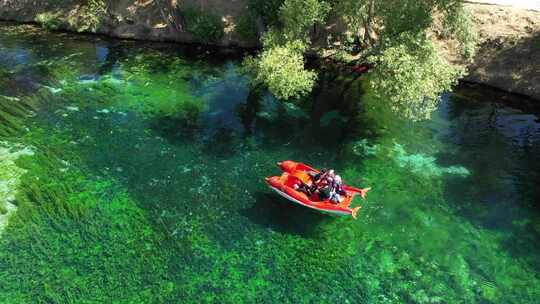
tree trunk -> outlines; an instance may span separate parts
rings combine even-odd
[[[372,30],[373,24],[373,23],[375,0],[371,0],[370,2],[369,0],[368,6],[367,15],[364,22],[364,44],[369,47],[371,47],[374,41],[374,39],[372,36],[373,28]]]

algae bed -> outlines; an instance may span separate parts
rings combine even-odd
[[[9,193],[10,207],[0,198],[0,211],[10,219],[0,235],[0,303],[537,303],[540,296],[540,125],[538,117],[488,100],[468,100],[456,94],[444,95],[441,106],[430,121],[415,123],[400,120],[376,102],[361,99],[359,85],[327,84],[314,99],[319,105],[334,98],[360,101],[356,112],[331,110],[314,114],[309,100],[297,105],[283,104],[266,93],[250,93],[247,81],[238,71],[238,61],[174,45],[141,43],[45,32],[29,26],[0,25],[0,193]],[[264,184],[264,177],[279,173],[274,162],[285,159],[304,161],[319,167],[335,167],[349,184],[374,187],[366,201],[354,201],[363,206],[358,219],[331,217],[295,206],[273,194]]]

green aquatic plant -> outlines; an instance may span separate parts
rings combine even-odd
[[[3,262],[0,267],[2,280],[1,287],[3,291],[0,299],[5,303],[12,303],[32,301],[41,302],[86,302],[90,299],[101,301],[145,302],[154,301],[163,302],[175,288],[173,282],[167,280],[167,262],[159,251],[159,236],[153,232],[143,214],[125,194],[118,194],[103,201],[104,193],[90,186],[77,195],[69,195],[64,199],[73,200],[73,204],[87,204],[88,209],[82,214],[74,213],[70,206],[60,209],[50,206],[23,206],[13,218],[0,242],[1,254]],[[16,250],[22,247],[30,250]]]
[[[380,145],[376,144],[374,144],[370,145],[367,139],[362,139],[362,140],[355,142],[352,146],[352,152],[359,156],[370,156],[375,155],[378,153],[380,149]]]
[[[10,138],[18,136],[24,131],[25,123],[29,116],[32,116],[39,108],[43,101],[43,97],[47,95],[47,92],[43,91],[39,91],[36,95],[21,98],[4,96],[0,95],[0,138]]]
[[[74,53],[69,55],[49,60],[43,60],[36,63],[32,68],[43,77],[49,86],[59,86],[60,82],[71,83],[77,80],[78,76],[83,72],[83,68],[78,60],[74,59],[85,55],[82,53]]]
[[[0,96],[0,120],[2,124],[0,128],[0,134],[4,137],[16,134],[22,127],[21,116],[23,116],[27,113],[25,109],[20,107],[19,98],[14,97]]]
[[[167,257],[158,251],[163,239],[152,227],[145,214],[128,195],[108,179],[94,179],[81,170],[80,161],[73,149],[65,149],[70,145],[68,139],[58,135],[36,130],[23,139],[34,141],[39,148],[33,157],[21,156],[17,163],[25,172],[20,179],[19,191],[16,196],[18,207],[17,213],[13,214],[0,240],[1,255],[0,272],[0,301],[4,303],[39,302],[73,302],[86,303],[91,299],[99,301],[147,302],[152,301],[165,302],[175,288],[174,283],[167,279]]]
[[[20,179],[26,171],[22,168],[18,167],[16,163],[17,159],[23,155],[33,155],[33,151],[31,149],[17,145],[13,145],[5,142],[0,142],[0,234],[8,222],[9,217],[16,209],[16,205],[15,196],[20,186]]]
[[[86,102],[83,107],[90,107],[103,113],[112,112],[124,113],[130,111],[138,112],[149,118],[168,118],[192,124],[196,122],[200,113],[208,107],[206,102],[208,95],[201,96],[194,93],[189,80],[198,77],[193,74],[193,67],[189,66],[182,58],[161,56],[155,52],[148,52],[143,54],[130,56],[121,61],[122,74],[117,76],[108,75],[98,76],[88,81],[82,81],[75,77],[63,78],[65,83],[61,91],[55,95],[63,100],[65,104],[76,104],[82,97]],[[214,78],[208,76],[209,81]]]
[[[396,142],[391,145],[389,144],[369,144],[368,139],[363,139],[356,142],[351,146],[352,151],[355,155],[363,157],[376,156],[390,159],[397,164],[400,168],[404,168],[415,174],[428,178],[435,177],[439,177],[445,174],[458,175],[456,176],[466,177],[470,175],[469,170],[462,166],[458,166],[442,167],[437,164],[437,160],[435,157],[422,153],[411,154],[406,151],[404,146]]]
[[[466,168],[461,166],[441,167],[436,164],[436,158],[421,153],[417,154],[407,154],[403,146],[397,143],[395,143],[390,153],[400,167],[410,169],[413,173],[423,175],[427,177],[441,176],[443,174],[451,174],[465,177],[471,174]]]
[[[0,98],[7,99],[16,99],[20,92],[20,91],[16,85],[17,84],[16,75],[7,69],[0,67]]]
[[[94,95],[93,99],[97,101],[103,106],[111,106],[116,109],[122,111],[131,110],[142,114],[150,118],[157,117],[170,118],[187,122],[192,123],[197,121],[199,113],[206,109],[206,104],[203,98],[193,96],[188,88],[179,84],[175,87],[161,83],[154,83],[143,88],[138,84],[129,84],[125,85],[113,83],[107,83],[104,79],[105,84],[96,84],[91,86],[95,89],[88,95]],[[111,111],[106,109],[104,111]]]
[[[241,78],[229,73],[235,65],[213,67],[149,49],[137,49],[129,42],[129,51],[115,61],[114,71],[110,73],[102,65],[83,56],[72,56],[73,65],[62,64],[58,71],[73,67],[76,73],[52,85],[45,79],[38,81],[54,88],[41,90],[32,97],[7,93],[4,112],[17,119],[17,131],[1,140],[33,148],[34,156],[19,156],[14,164],[26,172],[19,178],[18,207],[0,239],[0,303],[255,303],[536,303],[539,294],[538,255],[534,247],[538,234],[538,218],[515,206],[501,214],[505,218],[519,212],[520,220],[512,218],[511,229],[491,226],[493,219],[467,215],[464,209],[486,214],[498,211],[476,197],[447,191],[456,182],[436,155],[449,155],[459,164],[464,160],[452,143],[434,135],[433,124],[406,123],[376,103],[365,102],[358,118],[362,129],[347,129],[347,140],[330,144],[319,135],[329,129],[321,125],[313,132],[297,104],[277,103],[263,91],[261,105],[269,119],[257,117],[254,135],[243,135],[236,112],[226,107],[232,94],[242,102],[248,90]],[[332,217],[296,206],[270,192],[264,182],[264,176],[279,173],[274,161],[281,159],[308,159],[314,167],[336,167],[346,182],[359,187],[373,186],[366,200],[357,197],[353,204],[362,206],[358,220]],[[186,127],[158,113],[176,113],[173,107],[159,105],[184,94],[209,104],[204,117],[226,114],[231,125],[209,123]],[[65,47],[42,52],[59,59],[70,53],[94,54],[94,45],[83,51],[85,44],[65,42],[62,37]],[[38,110],[14,112],[15,102],[36,104]],[[43,42],[34,36],[13,30],[12,35]],[[52,57],[41,65],[49,77],[48,67],[55,67]],[[331,111],[323,121],[344,119]],[[350,144],[348,140],[357,134],[365,140]],[[496,203],[508,204],[504,195]],[[480,178],[492,178],[473,172]]]
[[[379,295],[376,302],[385,303],[403,302],[424,303],[477,303],[506,301],[518,304],[521,300],[531,301],[538,289],[532,285],[519,291],[510,289],[512,285],[523,280],[536,280],[534,272],[524,258],[513,262],[514,267],[504,267],[515,258],[502,247],[501,239],[507,237],[504,233],[482,229],[461,218],[450,209],[443,190],[446,174],[470,175],[468,171],[461,167],[444,168],[437,165],[435,158],[422,153],[408,154],[402,145],[395,142],[382,142],[370,145],[368,141],[363,141],[355,145],[362,160],[350,163],[343,172],[343,177],[353,182],[374,187],[375,191],[371,191],[361,211],[365,221],[358,229],[363,229],[365,233],[361,235],[359,259],[357,271],[361,272],[359,279],[366,283],[368,294]],[[369,153],[374,147],[378,147],[373,154]],[[449,251],[447,244],[452,244]]]
[[[448,257],[449,260],[448,263],[451,270],[451,274],[457,286],[463,294],[463,298],[470,301],[474,298],[474,295],[472,286],[474,281],[471,277],[469,266],[468,264],[460,254],[456,256]]]

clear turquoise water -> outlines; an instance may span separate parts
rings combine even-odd
[[[501,303],[536,303],[540,295],[540,218],[538,210],[540,171],[540,123],[537,117],[489,100],[471,100],[447,93],[432,120],[418,124],[400,120],[376,102],[362,100],[358,83],[323,77],[321,88],[314,97],[292,107],[275,100],[267,93],[250,92],[247,82],[238,72],[238,60],[175,45],[149,44],[43,32],[27,26],[2,25],[0,36],[0,142],[13,153],[26,147],[34,154],[19,157],[13,164],[6,161],[10,154],[0,155],[0,174],[17,193],[15,211],[0,238],[0,303]],[[275,195],[264,185],[264,176],[279,174],[274,162],[285,159],[304,161],[318,167],[335,167],[349,184],[374,187],[366,201],[354,201],[363,206],[358,219],[330,217],[293,205]],[[27,172],[15,179],[20,169]]]

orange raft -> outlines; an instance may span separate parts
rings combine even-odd
[[[312,177],[307,173],[319,173],[320,171],[302,163],[287,160],[282,162],[277,163],[283,172],[281,176],[266,177],[266,181],[270,188],[289,200],[304,206],[324,212],[343,216],[350,215],[356,219],[357,213],[361,206],[350,208],[352,202],[355,195],[360,195],[363,199],[371,188],[360,189],[346,185],[341,186],[347,192],[341,203],[337,204],[329,200],[320,200],[319,196],[315,194],[309,196],[303,192],[296,190],[294,186],[303,183],[310,185],[312,182]]]

